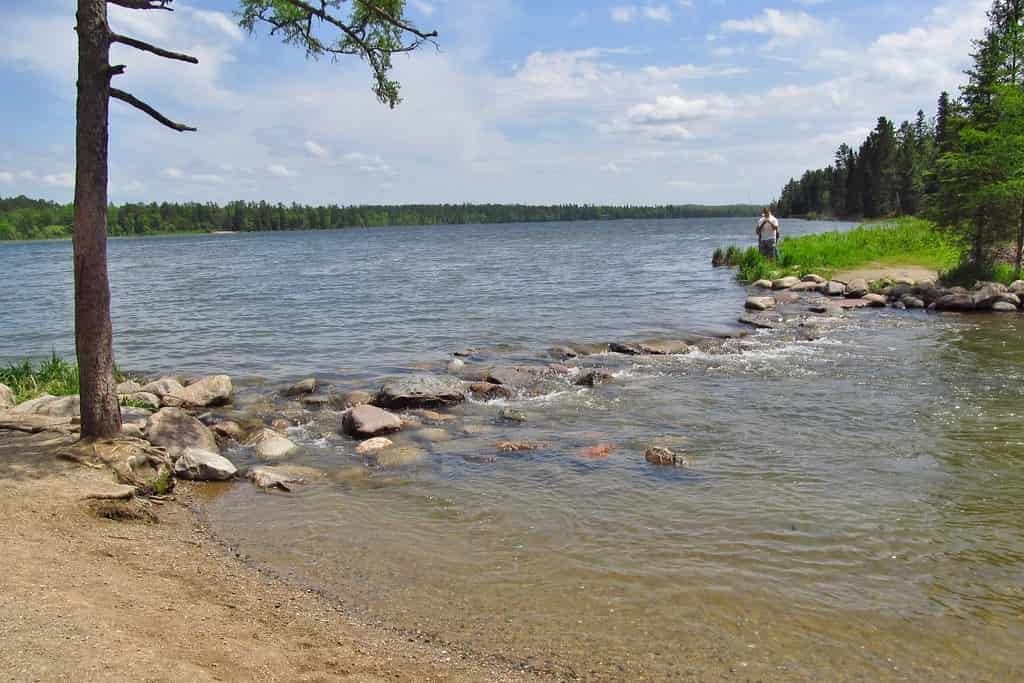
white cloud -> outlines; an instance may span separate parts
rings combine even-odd
[[[642,9],[644,17],[651,20],[661,22],[672,22],[672,12],[666,5],[648,5]]]
[[[183,179],[185,176],[184,172],[180,169],[173,167],[169,167],[163,170],[162,175],[167,178],[172,179]]]
[[[62,188],[70,188],[74,187],[75,180],[72,172],[62,172],[55,174],[51,174],[43,176],[43,181],[50,186]]]
[[[637,17],[637,8],[634,6],[619,6],[611,8],[611,16],[612,20],[618,23],[630,23]]]
[[[216,30],[234,41],[240,41],[244,39],[244,33],[235,21],[222,12],[205,10],[191,9],[190,12],[198,21]]]
[[[266,169],[269,174],[276,177],[287,178],[296,177],[298,174],[294,171],[281,164],[271,164]]]
[[[317,158],[326,158],[328,155],[328,150],[321,145],[313,141],[305,141],[304,147],[308,154]]]
[[[797,40],[824,31],[824,24],[805,12],[790,12],[771,8],[767,8],[760,14],[750,18],[741,20],[727,20],[721,26],[723,31],[730,32],[751,33],[769,36],[772,40],[783,41]]]

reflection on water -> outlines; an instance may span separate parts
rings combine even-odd
[[[328,590],[364,616],[566,676],[624,679],[853,680],[1015,680],[1024,666],[1024,525],[1022,320],[881,312],[818,321],[826,336],[812,343],[769,332],[731,340],[721,350],[664,358],[590,357],[580,363],[613,370],[616,382],[590,390],[557,383],[543,396],[487,404],[473,401],[450,412],[457,418],[395,437],[426,456],[416,464],[390,469],[366,468],[349,440],[335,434],[337,415],[309,413],[291,435],[305,450],[293,461],[324,473],[290,495],[267,495],[242,484],[228,488],[210,502],[212,524],[254,558]],[[207,237],[175,242],[189,264],[211,249],[225,270],[184,276],[181,292],[121,293],[116,309],[128,366],[220,369],[268,379],[241,381],[243,402],[254,401],[289,379],[314,372],[344,388],[369,388],[382,377],[417,367],[442,368],[449,350],[472,345],[494,350],[476,364],[537,362],[546,346],[566,341],[679,335],[731,327],[744,296],[727,272],[707,268],[709,248],[747,235],[746,221],[491,227],[243,237],[229,248]],[[28,308],[17,309],[18,331],[0,328],[0,357],[27,344],[54,344],[63,322],[37,321]],[[160,264],[142,241],[114,245],[137,272],[165,283],[183,263]],[[694,464],[688,470],[654,469],[642,457],[651,443],[684,444]],[[540,442],[536,451],[500,455],[495,445],[507,440]],[[580,458],[580,450],[601,443],[616,447],[605,461]],[[502,406],[527,413],[523,425],[499,419]],[[241,448],[228,454],[244,466],[250,456]]]

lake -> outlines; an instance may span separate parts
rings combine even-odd
[[[334,595],[358,617],[485,656],[496,656],[562,677],[631,680],[1013,680],[1022,677],[1024,625],[1024,323],[1021,318],[939,315],[883,309],[815,321],[820,340],[762,330],[674,357],[588,356],[575,363],[613,372],[614,382],[590,389],[557,382],[543,392],[490,403],[473,401],[447,412],[456,419],[395,437],[422,457],[405,467],[370,468],[338,431],[338,414],[287,409],[298,424],[288,435],[303,447],[293,462],[321,472],[291,494],[264,494],[243,483],[205,488],[205,505],[212,529],[252,560]],[[444,370],[454,351],[470,348],[469,367],[550,363],[545,350],[557,344],[736,335],[746,293],[729,270],[710,267],[714,247],[753,242],[752,218],[367,229],[110,240],[116,357],[120,367],[148,374],[226,372],[235,378],[240,408],[260,416],[282,406],[274,392],[303,377],[316,376],[338,391],[375,388],[387,377]],[[73,352],[70,242],[0,243],[0,361]],[[667,470],[646,464],[642,453],[653,442],[686,449],[692,466]],[[847,224],[786,221],[784,235],[848,228]],[[495,445],[509,440],[538,442],[536,451],[502,456]],[[598,443],[615,447],[609,458],[594,460],[580,454]],[[251,454],[239,446],[225,451],[238,465],[252,464]],[[500,419],[502,408],[526,413],[525,424]]]

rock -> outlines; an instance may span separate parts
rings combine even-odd
[[[813,313],[832,316],[841,313],[842,309],[835,305],[827,303],[819,303],[809,306],[808,310]]]
[[[800,294],[791,289],[786,291],[781,291],[774,296],[775,300],[777,304],[791,304],[800,301]]]
[[[413,438],[430,443],[440,443],[449,441],[453,438],[448,431],[438,428],[421,428],[413,433]]]
[[[897,285],[914,286],[917,284],[916,281],[911,278],[903,276],[895,279],[894,284]]]
[[[870,292],[867,282],[861,278],[857,278],[847,284],[844,295],[848,298],[853,299],[858,299],[863,297]]]
[[[523,412],[507,408],[501,410],[499,414],[499,418],[506,421],[524,423],[528,421],[528,416]]]
[[[596,460],[607,459],[615,450],[615,446],[610,444],[602,444],[595,446],[586,448],[579,450],[579,456],[586,459]]]
[[[761,279],[756,281],[752,284],[752,287],[760,289],[765,289],[769,290],[773,288],[773,284],[771,280],[765,279]]]
[[[208,407],[225,405],[231,402],[233,394],[233,386],[231,378],[227,375],[214,375],[202,378],[187,386],[170,394],[161,396],[162,402],[166,405],[173,405],[177,407]]]
[[[232,479],[237,473],[236,467],[226,458],[216,453],[188,447],[175,461],[173,471],[178,478],[195,481],[226,481]]]
[[[457,374],[466,368],[466,363],[462,360],[458,358],[455,358],[447,363],[446,369],[449,374]]]
[[[963,293],[952,293],[942,296],[934,302],[935,310],[944,311],[971,311],[975,310],[975,301],[969,294]]]
[[[801,282],[807,283],[826,284],[828,280],[816,274],[807,274],[801,278]]]
[[[0,410],[5,410],[14,407],[16,404],[14,392],[6,385],[0,383]]]
[[[1008,288],[1008,291],[1020,297],[1024,297],[1024,280],[1017,280],[1010,284]]]
[[[98,482],[90,485],[88,491],[83,493],[82,500],[128,500],[134,497],[136,490],[135,486],[110,482],[102,483]]]
[[[215,434],[237,441],[241,441],[244,436],[244,430],[236,421],[226,420],[213,425],[212,429]]]
[[[130,424],[122,424],[121,433],[120,431],[121,436],[132,438],[143,439],[145,435],[143,426],[136,424],[128,423]]]
[[[358,406],[371,404],[374,399],[373,395],[364,391],[352,391],[343,394],[335,399],[334,405],[344,410]]]
[[[1006,293],[1010,291],[1007,286],[1001,283],[995,282],[991,282],[977,281],[974,285],[973,289],[976,290],[988,289],[996,293]]]
[[[846,286],[844,283],[837,281],[829,281],[825,286],[823,292],[826,296],[835,297],[844,296],[846,291]]]
[[[566,360],[576,358],[580,355],[578,352],[571,348],[566,346],[559,346],[548,349],[547,354],[552,358],[556,360]]]
[[[432,410],[422,409],[421,410],[413,411],[413,414],[429,422],[438,423],[448,423],[456,420],[455,416],[440,413]]]
[[[892,303],[892,307],[897,310],[906,310],[906,305],[901,301],[896,301]]]
[[[292,422],[287,419],[283,418],[278,418],[271,421],[270,426],[273,430],[283,433],[287,432],[287,430],[293,426]]]
[[[454,378],[421,375],[412,377],[393,380],[384,384],[374,400],[374,404],[380,407],[394,409],[421,408],[434,408],[462,403],[466,397],[462,382]]]
[[[120,407],[122,424],[127,425],[132,424],[144,429],[153,412],[147,409],[132,407]]]
[[[773,281],[772,286],[772,290],[782,290],[791,288],[801,283],[800,278],[793,276],[787,276]]]
[[[528,442],[507,441],[498,443],[496,447],[498,451],[506,453],[512,453],[532,451],[545,447],[545,444],[534,442]]]
[[[471,357],[477,354],[480,350],[476,348],[468,348],[453,352],[453,356],[462,358]]]
[[[685,467],[690,465],[688,458],[683,454],[666,447],[650,447],[645,453],[645,458],[648,463],[658,466],[678,466]]]
[[[316,393],[319,387],[319,383],[317,379],[312,377],[299,381],[281,392],[285,397],[298,397]]]
[[[640,355],[642,352],[638,345],[627,343],[611,342],[608,346],[610,352],[626,355]]]
[[[267,428],[261,428],[249,434],[244,441],[244,445],[253,447],[256,455],[262,459],[276,459],[285,457],[296,451],[298,447],[292,442],[277,431]]]
[[[996,301],[992,306],[991,310],[994,312],[1016,312],[1018,307],[1011,303],[1006,301]]]
[[[308,394],[303,396],[300,401],[303,406],[310,409],[318,410],[326,408],[332,405],[333,401],[332,397],[325,394],[316,393],[312,394]]]
[[[397,415],[377,407],[368,405],[354,407],[345,413],[342,424],[342,429],[345,434],[358,438],[370,438],[384,434],[400,431],[402,427],[402,421]]]
[[[485,374],[484,380],[490,383],[514,387],[523,387],[535,384],[544,378],[547,373],[546,368],[528,367],[499,367],[489,369]]]
[[[80,415],[80,396],[53,396],[46,393],[39,397],[19,404],[9,411],[15,414],[37,415],[47,417],[69,419]]]
[[[414,447],[400,447],[384,449],[370,454],[370,458],[377,467],[385,468],[406,466],[413,465],[423,462],[426,458],[426,452],[422,449]]]
[[[974,302],[974,308],[977,310],[991,310],[993,306],[997,301],[1001,301],[1003,296],[1008,293],[1003,285],[985,284],[971,295]]]
[[[581,374],[574,382],[574,386],[592,387],[612,382],[614,378],[610,372],[603,370],[592,370]]]
[[[161,406],[161,399],[154,394],[140,391],[135,393],[123,395],[119,398],[128,400],[135,404],[142,404],[153,410],[158,410]]]
[[[607,344],[572,344],[571,347],[580,356],[586,356],[607,353],[609,349]]]
[[[120,395],[126,395],[138,393],[143,391],[143,386],[135,381],[126,381],[119,383],[116,387],[116,393]]]
[[[797,329],[796,340],[810,342],[819,340],[824,336],[820,328],[816,325],[806,323]]]
[[[684,354],[689,351],[689,344],[681,340],[653,340],[642,342],[638,345],[642,353],[650,355],[675,355]]]
[[[251,468],[247,473],[247,477],[257,488],[266,489],[278,489],[287,492],[291,491],[291,485],[305,483],[302,478],[291,475],[272,467],[264,467]]]
[[[562,375],[567,375],[573,373],[573,368],[563,364],[559,363],[551,363],[546,366],[546,368],[555,374]]]
[[[871,293],[864,296],[863,299],[868,302],[871,307],[884,307],[888,304],[888,300],[886,296],[879,294]]]
[[[747,314],[739,317],[737,322],[752,326],[758,329],[777,329],[783,322],[783,318],[779,316],[752,315]]]
[[[749,297],[745,303],[745,308],[749,310],[764,311],[774,309],[776,305],[776,300],[772,297]]]
[[[156,395],[162,399],[165,396],[173,395],[185,388],[177,379],[169,377],[165,377],[149,383],[141,387],[141,391]]]
[[[1022,304],[1022,300],[1019,296],[1009,292],[999,295],[998,300],[1014,305],[1015,307],[1020,308]]]
[[[811,281],[803,281],[789,288],[789,291],[794,292],[818,292],[825,288],[823,284]]]
[[[472,396],[480,400],[486,401],[500,399],[508,399],[512,397],[512,392],[506,387],[501,385],[488,382],[478,382],[470,385],[469,390]]]
[[[393,446],[394,444],[390,439],[383,437],[375,437],[362,442],[357,446],[356,450],[357,454],[363,455],[367,455]]]
[[[925,302],[919,298],[908,294],[900,298],[900,302],[908,309],[924,309],[926,306]]]
[[[153,445],[164,448],[173,457],[179,457],[187,448],[192,448],[219,453],[216,439],[212,431],[189,413],[179,408],[164,408],[149,417],[146,426],[146,438]]]

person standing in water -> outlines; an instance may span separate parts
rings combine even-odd
[[[771,212],[767,207],[762,210],[762,215],[756,229],[756,233],[759,241],[759,249],[762,255],[774,259],[778,257],[778,243],[780,235],[778,219]]]

